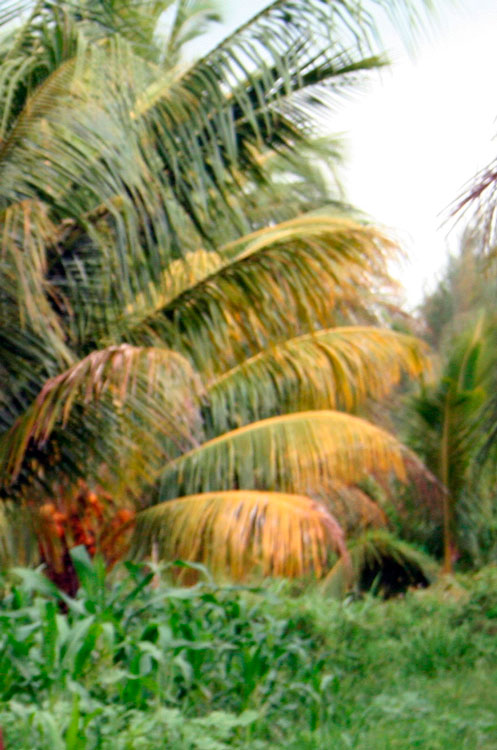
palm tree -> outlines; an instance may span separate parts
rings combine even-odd
[[[440,377],[432,383],[423,385],[419,394],[412,399],[412,406],[415,417],[410,443],[433,473],[441,480],[447,491],[444,495],[443,531],[444,543],[444,571],[450,572],[458,555],[457,542],[460,531],[457,527],[457,516],[460,516],[465,495],[472,493],[474,502],[478,495],[478,483],[475,479],[475,461],[485,440],[483,428],[485,415],[489,404],[489,376],[492,371],[489,367],[489,331],[482,317],[474,327],[457,338],[453,343]]]
[[[381,233],[338,212],[323,181],[296,153],[314,148],[313,116],[382,60],[372,47],[373,20],[361,3],[277,0],[199,61],[188,65],[178,62],[178,46],[190,12],[202,5],[182,0],[162,44],[154,36],[157,21],[171,2],[21,2],[10,2],[0,14],[5,31],[0,48],[0,213],[3,233],[0,278],[2,385],[0,452],[4,496],[30,507],[42,505],[53,538],[62,536],[67,518],[53,498],[85,498],[85,511],[98,506],[87,483],[98,483],[120,507],[132,503],[140,509],[133,550],[184,556],[227,567],[235,576],[258,564],[267,573],[294,574],[324,568],[330,548],[344,554],[343,533],[331,513],[312,496],[326,484],[339,497],[369,474],[406,478],[405,449],[390,435],[348,411],[387,393],[403,375],[418,376],[425,363],[424,345],[411,337],[372,327],[374,292],[387,281],[386,262],[393,246]],[[8,22],[24,11],[24,23],[12,29]],[[383,3],[401,11],[408,3]],[[273,201],[273,214],[265,207],[264,196]],[[302,191],[303,179],[310,180],[307,196]],[[282,177],[271,184],[276,169]]]

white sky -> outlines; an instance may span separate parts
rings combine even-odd
[[[449,233],[450,223],[440,226],[447,213],[447,207],[454,202],[473,175],[496,156],[497,144],[492,140],[497,130],[497,92],[494,87],[497,70],[497,0],[467,0],[457,9],[440,8],[438,27],[418,47],[414,60],[399,52],[396,64],[371,87],[368,94],[343,110],[344,129],[348,134],[348,154],[345,182],[351,201],[376,220],[397,230],[409,259],[397,275],[405,285],[407,303],[413,307],[422,297],[423,289],[432,287],[446,261],[448,248],[456,249],[461,226]]]
[[[449,0],[437,0],[437,22],[419,39],[414,55],[409,56],[387,29],[385,33],[393,66],[372,79],[367,88],[343,103],[343,108],[329,133],[346,133],[347,160],[343,178],[350,201],[376,221],[394,230],[408,256],[408,260],[396,274],[405,286],[407,306],[413,307],[421,300],[423,289],[432,287],[446,261],[448,247],[455,249],[458,243],[458,231],[453,229],[447,239],[448,226],[440,227],[443,211],[457,198],[466,182],[496,154],[497,143],[491,140],[497,131],[497,92],[494,87],[497,71],[497,0],[459,0],[457,5]],[[226,22],[223,29],[213,33],[213,41],[226,33],[266,4],[268,0],[252,0],[249,9],[243,0],[220,0]]]

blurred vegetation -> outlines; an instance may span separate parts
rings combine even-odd
[[[182,57],[183,46],[218,18],[212,3],[186,0],[80,2],[13,0],[0,8],[0,360],[0,487],[3,499],[23,510],[0,518],[6,562],[15,559],[28,533],[49,577],[69,594],[79,585],[68,550],[79,544],[104,556],[110,568],[120,556],[201,561],[216,573],[241,579],[255,571],[267,575],[322,575],[337,556],[348,557],[344,537],[386,522],[385,507],[397,505],[391,482],[430,484],[425,467],[394,435],[376,425],[371,405],[385,398],[404,378],[417,379],[428,366],[427,346],[421,340],[394,328],[388,263],[399,248],[348,205],[334,176],[341,152],[336,138],[327,138],[335,110],[345,95],[386,63],[379,31],[381,14],[386,11],[402,34],[420,23],[430,2],[294,0],[273,2],[197,61]],[[381,485],[382,497],[368,495],[368,478]],[[426,493],[417,493],[418,503],[433,507]]]
[[[448,746],[489,750],[496,747],[495,689],[497,608],[497,569],[488,567],[476,575],[445,579],[426,591],[409,591],[403,599],[384,601],[370,597],[339,601],[312,587],[297,595],[280,583],[256,589],[216,586],[207,578],[191,588],[171,587],[159,572],[131,564],[106,579],[102,561],[91,562],[82,547],[72,551],[83,584],[75,600],[65,597],[68,613],[61,613],[56,602],[62,597],[39,572],[20,568],[2,583],[4,591],[0,607],[0,723],[8,750],[98,750],[169,747],[173,750],[288,747],[297,748],[424,748],[434,750]]]
[[[423,302],[417,327],[395,304],[387,266],[397,247],[345,202],[336,176],[341,144],[323,136],[339,98],[385,63],[373,11],[388,10],[400,28],[417,27],[427,2],[284,0],[274,2],[198,61],[185,62],[182,46],[219,18],[213,3],[201,0],[93,2],[10,0],[0,8],[0,461],[2,504],[0,519],[0,747],[43,750],[222,750],[230,748],[484,749],[496,748],[495,690],[497,599],[497,546],[496,457],[495,276],[488,262],[493,223],[472,227],[435,291]],[[439,577],[435,558],[444,560],[444,571],[485,566],[479,573]],[[264,586],[240,587],[232,582],[265,578]]]
[[[497,466],[496,441],[496,325],[495,304],[496,279],[495,270],[482,255],[483,238],[480,230],[474,227],[464,234],[459,252],[450,257],[446,270],[436,287],[425,299],[420,307],[419,319],[434,350],[433,373],[406,402],[402,430],[407,442],[448,489],[445,518],[445,554],[441,548],[441,529],[425,521],[424,530],[418,525],[419,537],[432,553],[444,555],[446,569],[455,563],[463,567],[478,566],[495,560],[497,552],[497,499],[495,484]],[[408,538],[416,539],[416,530],[412,528]]]

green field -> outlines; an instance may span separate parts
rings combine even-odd
[[[0,721],[7,750],[156,750],[220,750],[224,748],[325,748],[373,750],[420,748],[424,750],[497,748],[497,569],[489,568],[471,577],[448,579],[427,590],[410,592],[403,598],[382,601],[371,596],[343,602],[328,599],[312,586],[302,593],[291,592],[286,584],[271,584],[262,589],[220,587],[207,581],[190,588],[168,585],[139,566],[129,565],[109,578],[82,554],[77,567],[84,584],[76,600],[66,600],[67,614],[41,573],[25,570],[7,578],[0,610]]]

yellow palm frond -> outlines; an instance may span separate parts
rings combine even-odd
[[[145,510],[138,514],[131,554],[132,558],[149,556],[154,549],[161,559],[172,560],[179,559],[204,563],[214,572],[227,574],[236,579],[242,579],[253,571],[269,576],[297,577],[312,572],[318,576],[323,574],[331,552],[347,557],[343,533],[339,525],[321,504],[305,496],[274,492],[236,491],[212,492],[182,497]]]
[[[216,489],[228,490],[234,486],[244,489],[265,488],[306,494],[320,487],[324,481],[332,480],[344,483],[355,483],[369,474],[393,475],[406,481],[404,459],[408,451],[392,435],[360,418],[340,412],[322,410],[283,415],[253,423],[210,440],[173,461],[166,467],[161,479],[161,499]]]
[[[154,282],[149,284],[146,290],[138,294],[133,302],[126,307],[125,314],[131,324],[150,318],[169,306],[177,298],[189,291],[199,283],[209,277],[223,265],[223,261],[219,253],[201,248],[195,251],[185,253],[183,258],[171,261],[168,266]]]
[[[0,567],[3,571],[15,565],[34,566],[40,564],[40,557],[36,534],[37,529],[33,521],[33,514],[30,509],[24,505],[3,500],[0,509]]]
[[[232,415],[244,422],[290,408],[297,410],[334,408],[355,409],[366,397],[382,398],[400,381],[402,374],[417,378],[428,366],[428,347],[417,338],[390,330],[361,326],[352,326],[323,330],[291,339],[260,352],[219,376],[207,387],[216,426],[221,430],[228,426]]]
[[[10,306],[11,312],[16,311],[16,320],[5,321],[6,305],[3,310],[3,323],[13,323],[22,328],[28,327],[37,333],[49,337],[53,342],[55,352],[61,363],[66,366],[72,362],[72,358],[64,343],[65,336],[60,322],[53,308],[51,297],[56,295],[54,290],[46,278],[47,268],[47,248],[55,242],[57,231],[55,226],[49,218],[47,208],[38,200],[24,200],[11,205],[0,212],[0,249],[2,260],[2,276],[3,294],[8,296],[14,304]]]

